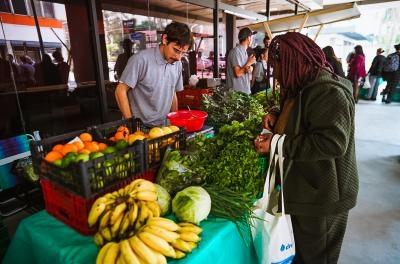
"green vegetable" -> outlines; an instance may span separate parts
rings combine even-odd
[[[267,112],[271,110],[271,109],[275,110],[279,110],[280,104],[280,96],[278,91],[270,91],[266,93],[263,91],[264,92],[260,92],[252,96],[262,105],[263,105],[265,112]]]
[[[155,184],[155,185],[157,189],[157,202],[159,205],[161,209],[161,216],[167,215],[170,210],[171,198],[171,197],[169,193],[161,186],[157,184]]]
[[[202,220],[206,219],[210,212],[211,208],[211,200],[210,196],[204,188],[197,186],[191,186],[177,193],[172,202],[172,208],[173,212],[180,221],[184,221],[193,223],[198,225]]]
[[[263,106],[253,97],[249,95],[231,90],[229,90],[221,86],[214,89],[213,94],[211,95],[205,95],[203,102],[202,109],[208,113],[207,123],[211,124],[216,130],[226,124],[231,124],[232,121],[237,121],[241,122],[253,118],[261,118],[264,114]]]

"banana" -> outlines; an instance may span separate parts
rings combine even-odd
[[[131,207],[129,213],[129,217],[130,223],[132,226],[135,222],[137,218],[138,214],[139,207],[138,206],[136,203],[133,203]]]
[[[175,253],[176,255],[175,259],[180,259],[186,256],[187,255],[183,252],[179,250],[175,249]]]
[[[102,233],[97,232],[94,236],[94,241],[96,245],[101,246],[103,245],[105,241],[104,240],[101,234]]]
[[[175,256],[175,252],[173,248],[168,244],[168,242],[157,236],[153,234],[146,232],[139,232],[138,236],[147,246],[156,251],[166,256],[174,258]]]
[[[177,224],[182,227],[177,231],[181,233],[187,232],[191,232],[194,233],[198,235],[201,234],[202,230],[201,228],[193,224],[185,225],[181,225],[182,223]]]
[[[178,239],[174,242],[170,244],[174,247],[174,248],[182,251],[188,253],[186,252],[191,252],[192,250],[192,249],[191,245],[187,242],[180,239]]]
[[[104,257],[103,262],[105,264],[111,263],[115,263],[117,259],[120,249],[119,244],[114,242],[111,242],[112,245],[109,248],[106,252]]]
[[[160,207],[157,202],[151,201],[147,201],[146,204],[148,208],[149,208],[153,215],[153,217],[160,217],[161,211]]]
[[[100,264],[104,263],[104,258],[108,250],[113,244],[114,243],[108,243],[102,247],[99,252],[96,259],[96,264]]]
[[[140,211],[138,216],[138,220],[141,222],[145,222],[149,215],[150,211],[146,205],[144,204],[146,203],[139,203],[140,207]]]
[[[144,179],[137,179],[131,183],[131,191],[134,192],[149,191],[156,192],[157,190],[154,184],[151,182]]]
[[[109,224],[110,219],[111,215],[111,211],[106,211],[101,218],[99,224],[99,228],[101,229],[107,227]]]
[[[117,205],[112,213],[110,220],[110,224],[113,225],[115,225],[114,224],[120,216],[124,212],[127,207],[126,203],[124,202]]]
[[[123,218],[124,218],[124,214],[120,214],[120,216],[116,221],[111,227],[111,233],[113,238],[117,237],[117,236],[119,232],[118,232],[120,228]]]
[[[115,200],[117,197],[112,193],[108,193],[103,196],[103,197],[107,199],[108,200]]]
[[[148,201],[156,201],[157,199],[157,193],[152,191],[140,191],[142,192],[132,193],[130,194],[131,196],[139,200]]]
[[[131,247],[136,254],[147,263],[150,264],[151,264],[157,263],[157,257],[149,247],[140,240],[137,236],[134,236],[128,240]]]
[[[144,231],[155,235],[158,236],[168,242],[173,242],[180,237],[178,233],[172,232],[158,226],[154,225],[148,226],[150,225],[146,225],[143,230]]]
[[[126,231],[128,228],[130,223],[129,220],[129,212],[127,212],[122,219],[121,225],[119,229],[119,235],[121,238],[124,234],[125,236]]]
[[[192,250],[196,248],[198,244],[194,242],[187,242],[191,248]]]
[[[192,232],[181,232],[180,235],[180,239],[181,239],[187,242],[197,242],[201,240],[201,238],[196,234]]]
[[[121,253],[120,258],[124,260],[125,263],[132,264],[140,264],[140,260],[139,259],[132,249],[128,241],[129,240],[122,240],[124,241],[120,242],[120,247]]]
[[[106,227],[107,228],[104,228],[99,231],[104,239],[107,241],[111,241],[112,240],[112,236],[110,228]]]
[[[97,222],[99,218],[102,214],[106,208],[106,199],[102,197],[99,197],[92,206],[90,212],[89,211],[88,221],[89,227],[90,227],[94,226]],[[101,199],[103,200],[100,200]],[[103,201],[105,202],[102,202]]]
[[[117,191],[120,197],[122,197],[126,195],[125,190],[126,189],[122,188]]]
[[[121,256],[122,255],[119,255],[115,263],[116,264],[126,264],[126,263]]]
[[[156,256],[157,258],[157,262],[155,263],[160,264],[167,264],[167,260],[165,256],[162,254],[158,252],[154,252],[153,250],[153,252]]]
[[[160,217],[154,217],[150,219],[149,219],[147,223],[147,224],[152,225],[158,226],[165,229],[169,231],[177,231],[179,228],[179,226],[173,221],[169,219]]]

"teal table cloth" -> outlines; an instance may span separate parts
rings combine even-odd
[[[46,264],[85,264],[94,263],[99,249],[94,243],[92,236],[84,236],[67,226],[50,215],[46,211],[41,211],[23,220],[19,225],[10,245],[3,261],[4,264],[31,264],[35,263]],[[181,260],[170,260],[169,263],[180,264],[202,264],[206,263],[221,264],[248,264],[257,263],[257,260],[253,245],[246,245],[236,227],[232,222],[222,219],[214,218],[210,218],[200,224],[203,229],[202,239],[198,247]]]

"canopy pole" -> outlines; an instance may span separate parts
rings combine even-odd
[[[307,12],[304,16],[303,22],[302,23],[300,27],[298,32],[300,33],[306,24],[308,20],[309,16],[309,15]]]
[[[268,22],[263,22],[263,25],[266,32],[269,38],[272,40],[272,33],[268,24]]]
[[[314,38],[314,41],[316,41],[316,40],[319,35],[321,31],[324,26],[324,24],[321,24],[319,27],[319,28]]]

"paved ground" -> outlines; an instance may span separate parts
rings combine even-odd
[[[381,105],[380,101],[372,102],[360,100],[356,108],[356,139],[357,159],[360,183],[360,188],[357,206],[350,213],[348,228],[345,237],[339,262],[344,264],[363,263],[375,263],[396,264],[400,263],[400,104]]]

